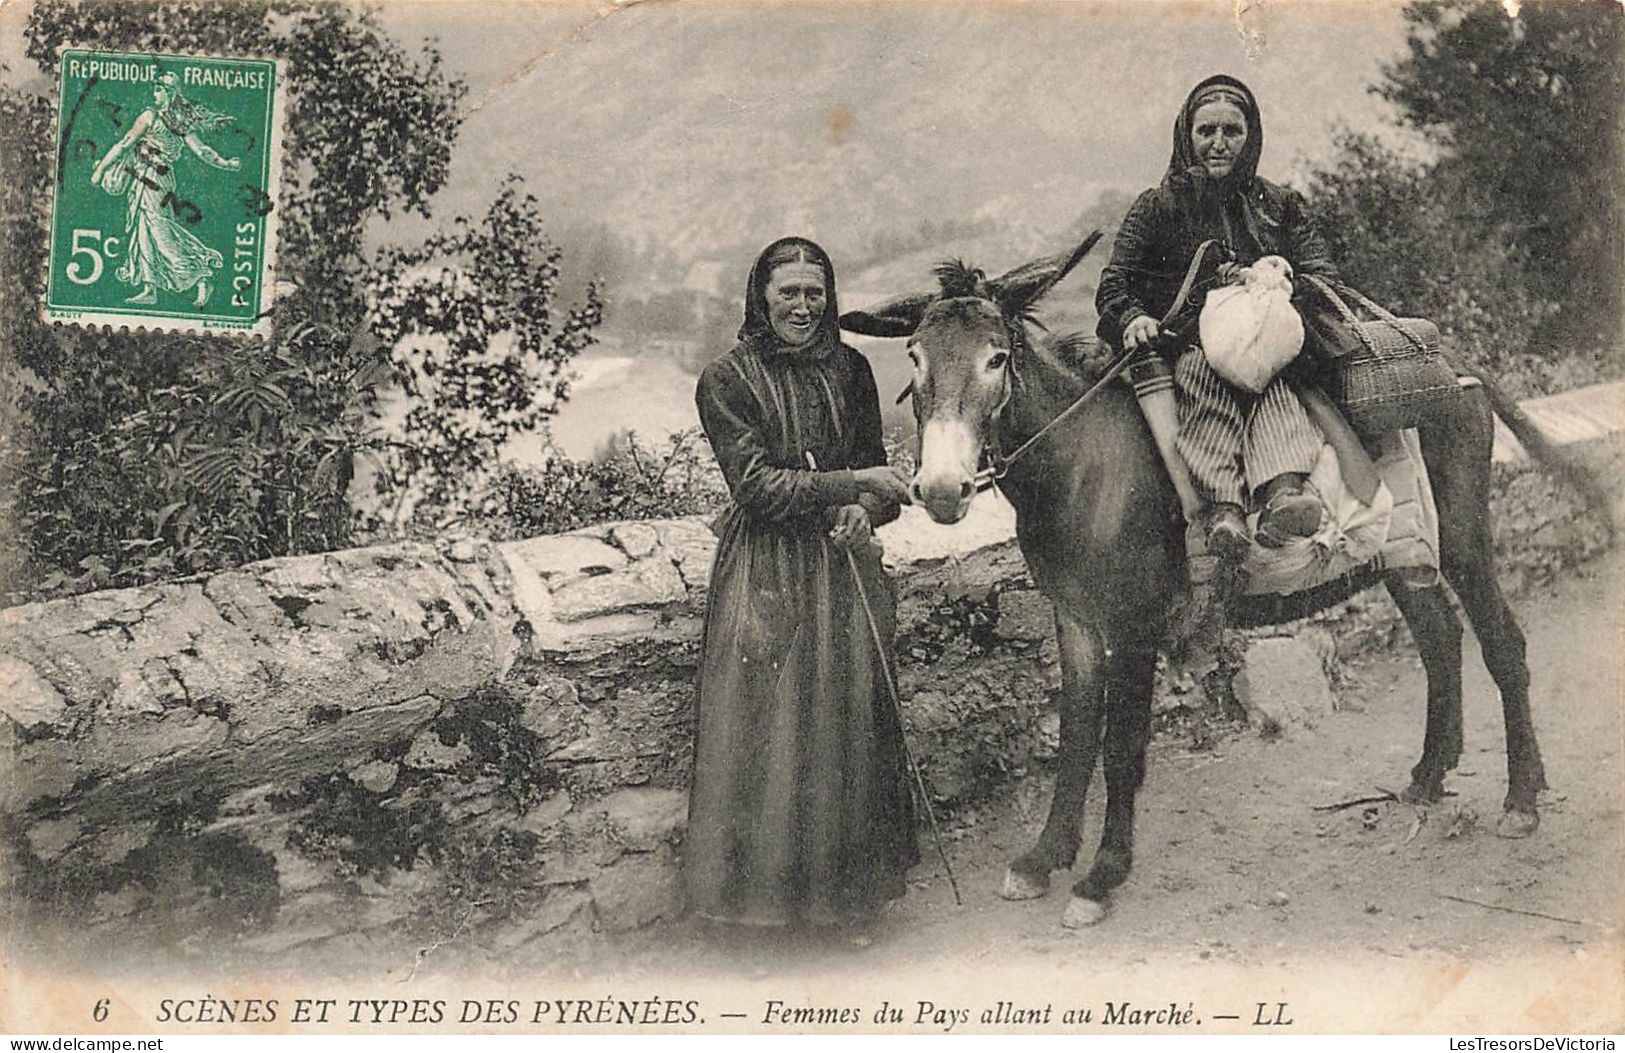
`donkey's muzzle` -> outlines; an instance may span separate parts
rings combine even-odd
[[[953,524],[963,519],[976,492],[974,481],[969,475],[953,480],[939,478],[924,482],[917,475],[910,486],[910,495],[914,504],[924,507],[934,521],[944,524]]]
[[[976,492],[974,475],[969,467],[977,462],[981,445],[979,433],[960,418],[938,417],[927,421],[921,433],[920,464],[909,488],[914,503],[923,506],[935,521],[946,524],[956,523],[963,519]]]

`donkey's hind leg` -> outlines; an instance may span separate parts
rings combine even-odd
[[[1426,727],[1421,758],[1411,771],[1411,782],[1403,796],[1406,801],[1431,804],[1443,799],[1445,774],[1458,764],[1462,748],[1462,629],[1458,618],[1441,585],[1411,588],[1391,576],[1385,583],[1407,623],[1418,647],[1427,679]]]
[[[1485,664],[1501,695],[1506,737],[1508,788],[1497,832],[1506,837],[1526,837],[1538,827],[1537,793],[1547,787],[1544,768],[1531,716],[1525,639],[1501,593],[1490,558],[1485,558],[1480,566],[1467,573],[1459,568],[1449,577],[1476,632]]]
[[[1528,836],[1538,824],[1536,794],[1546,786],[1544,770],[1530,712],[1525,640],[1498,586],[1489,505],[1493,418],[1488,398],[1481,392],[1470,392],[1458,400],[1451,413],[1421,430],[1422,447],[1439,512],[1442,569],[1474,628],[1485,663],[1501,695],[1506,736],[1508,788],[1498,832],[1505,836]]]
[[[1001,895],[1007,899],[1028,899],[1041,897],[1048,891],[1051,871],[1071,867],[1078,849],[1085,798],[1100,747],[1104,710],[1103,648],[1097,634],[1057,607],[1056,617],[1062,680],[1057,776],[1047,820],[1036,845],[1009,865]]]

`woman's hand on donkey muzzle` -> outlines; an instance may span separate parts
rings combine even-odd
[[[857,469],[854,473],[859,489],[887,502],[899,504],[910,504],[909,490],[910,478],[908,474],[896,466],[884,465],[880,466]]]

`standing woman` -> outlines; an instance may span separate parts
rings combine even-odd
[[[867,359],[839,341],[833,268],[822,248],[802,238],[784,238],[767,247],[751,268],[738,346],[702,371],[696,397],[702,423],[729,486],[733,501],[721,519],[705,626],[684,872],[690,908],[706,919],[743,925],[794,928],[863,927],[904,890],[904,873],[918,858],[900,725],[888,684],[896,603],[871,536],[874,527],[894,519],[907,495],[904,473],[885,465],[877,391]]]

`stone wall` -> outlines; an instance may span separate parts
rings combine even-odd
[[[7,737],[0,791],[6,894],[17,922],[183,942],[232,935],[251,953],[385,932],[443,938],[449,917],[491,956],[640,925],[678,909],[676,849],[682,834],[701,614],[715,539],[700,520],[682,519],[606,526],[505,544],[394,545],[258,563],[199,580],[104,592],[0,611],[0,733]],[[941,812],[976,801],[1024,770],[1054,757],[1058,721],[1049,697],[1058,684],[1048,602],[1031,588],[1011,537],[1009,507],[984,499],[961,527],[937,528],[913,510],[883,533],[899,592],[899,677],[909,738]],[[1499,468],[1497,543],[1517,579],[1534,581],[1601,548],[1601,529],[1543,476]],[[1323,620],[1347,645],[1392,645],[1397,629],[1385,599],[1364,599]],[[1190,684],[1161,683],[1158,710],[1180,706]]]
[[[714,538],[701,520],[681,519],[607,526],[506,544],[394,545],[254,564],[199,580],[93,594],[0,611],[0,701],[8,762],[0,784],[10,898],[30,920],[201,940],[227,931],[261,951],[443,919],[459,903],[483,942],[499,954],[546,935],[632,928],[677,909],[675,851],[684,819],[700,622]],[[1024,585],[1023,568],[1002,524],[996,541],[959,557],[922,552],[918,536],[900,567],[902,680],[914,741],[943,806],[972,799],[1053,744],[1054,719],[1045,720],[1048,605]]]

